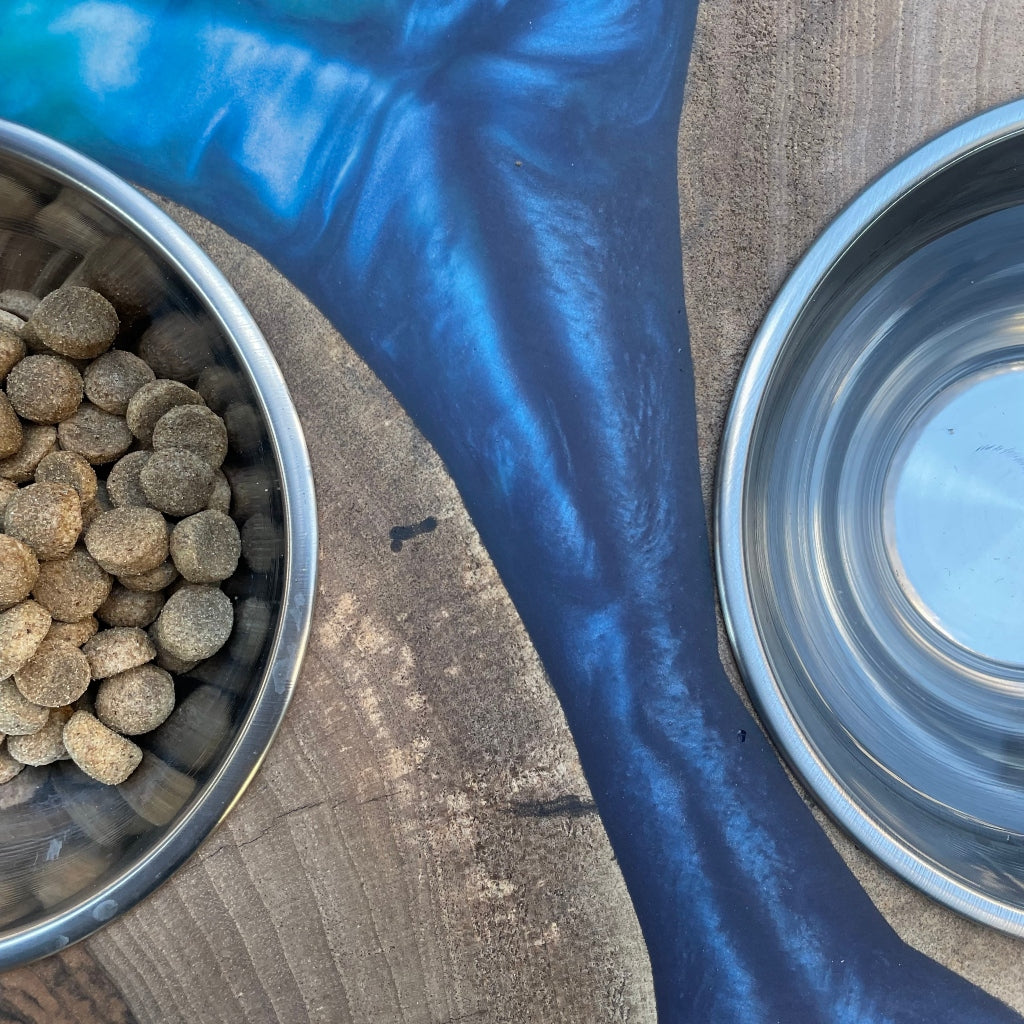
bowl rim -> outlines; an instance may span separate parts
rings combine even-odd
[[[766,726],[798,777],[833,819],[886,866],[936,900],[969,917],[1015,935],[1024,936],[1024,911],[977,891],[916,852],[857,803],[808,742],[788,706],[761,641],[748,585],[743,530],[746,475],[754,429],[772,369],[801,313],[827,275],[860,236],[909,192],[968,156],[1024,132],[1024,100],[1016,100],[976,115],[922,145],[869,184],[823,231],[794,268],[771,305],[749,348],[726,419],[717,471],[714,517],[716,574],[724,622],[742,676]]]
[[[71,905],[18,928],[0,931],[0,971],[58,951],[87,936],[146,897],[175,873],[234,807],[261,765],[292,698],[310,632],[317,573],[317,518],[312,470],[300,422],[282,373],[255,321],[224,276],[190,236],[135,187],[87,156],[31,129],[0,119],[0,148],[90,197],[117,221],[155,250],[181,277],[227,336],[260,404],[280,475],[286,544],[282,608],[266,669],[250,708],[219,765],[182,814],[147,851],[128,864],[107,883]]]

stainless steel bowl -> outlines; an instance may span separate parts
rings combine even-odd
[[[822,235],[785,284],[754,341],[735,396],[723,442],[716,515],[717,562],[725,619],[744,677],[767,725],[796,772],[831,814],[889,867],[934,897],[969,916],[1024,935],[1024,102],[1016,102],[973,119],[918,150],[869,187]]]
[[[235,603],[235,627],[226,649],[179,680],[179,706],[165,725],[140,741],[146,752],[142,767],[124,786],[109,788],[93,783],[67,762],[25,771],[0,790],[0,970],[61,949],[133,906],[175,871],[232,807],[259,766],[289,704],[309,630],[316,569],[316,521],[312,478],[301,428],[279,370],[260,332],[234,292],[197,246],[170,219],[125,182],[70,149],[20,127],[0,122],[0,289],[25,289],[41,294],[69,280],[97,287],[115,304],[128,331],[140,331],[157,315],[180,313],[193,357],[218,368],[222,401],[234,404],[232,447],[226,466],[234,488],[232,514],[250,536],[248,557],[224,587]]]

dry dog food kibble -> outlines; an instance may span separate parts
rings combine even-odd
[[[116,507],[132,506],[137,507],[148,507],[149,501],[140,483],[140,474],[152,455],[151,451],[136,451],[125,455],[112,466],[107,478],[107,490],[111,504]]]
[[[154,621],[163,605],[164,597],[159,590],[152,592],[141,590],[132,590],[117,582],[108,597],[96,612],[97,617],[108,626],[135,627],[144,628]]]
[[[0,477],[4,477],[17,483],[23,483],[31,481],[39,463],[46,455],[55,450],[57,441],[57,431],[55,427],[46,425],[28,425],[22,424],[22,445],[15,453],[0,461]]]
[[[152,664],[144,664],[104,679],[96,692],[95,713],[101,722],[122,735],[134,736],[152,731],[162,724],[174,709],[175,699],[174,683],[170,673]]]
[[[73,645],[64,641],[44,639],[33,657],[14,674],[15,685],[24,697],[35,704],[49,708],[66,706],[81,697],[88,687],[91,680],[89,663],[82,651]]]
[[[30,292],[14,289],[6,289],[0,292],[0,308],[16,315],[22,320],[28,320],[38,307],[40,300],[37,296]]]
[[[82,376],[72,363],[56,355],[41,354],[25,357],[11,369],[6,382],[7,395],[17,415],[34,423],[56,424],[72,415],[81,404],[84,394]]]
[[[147,663],[154,658],[156,651],[151,640],[142,629],[135,627],[113,627],[99,632],[83,645],[82,651],[88,660],[93,679],[104,679]]]
[[[0,611],[4,611],[28,597],[39,575],[39,563],[34,553],[26,544],[12,537],[0,533]]]
[[[48,709],[38,705],[24,697],[12,679],[0,680],[0,731],[7,736],[32,734],[40,730],[47,722],[49,715]]]
[[[142,750],[134,743],[105,726],[93,715],[84,711],[76,711],[64,726],[63,735],[64,744],[73,761],[88,775],[100,782],[109,785],[116,785],[125,781],[138,766],[142,759]]]
[[[155,379],[155,374],[145,361],[133,354],[122,350],[116,350],[105,353],[91,363],[84,373],[84,392],[89,401],[99,408],[109,413],[121,416],[126,414],[130,400],[141,387]]]
[[[66,754],[63,738],[63,727],[74,712],[68,707],[50,709],[46,724],[36,733],[25,735],[8,737],[7,746],[9,754],[23,766],[42,766],[63,758]]]
[[[214,471],[208,463],[190,451],[178,449],[154,451],[139,475],[139,481],[150,505],[172,516],[178,517],[189,516],[206,508],[213,489]]]
[[[162,591],[178,579],[179,574],[172,561],[167,560],[154,568],[141,573],[131,574],[124,574],[118,577],[119,581],[126,589],[149,592],[155,592]]]
[[[91,464],[99,465],[111,462],[121,457],[131,446],[133,439],[125,418],[111,414],[88,402],[83,402],[71,416],[60,423],[57,429],[59,441],[63,449],[79,453]]]
[[[201,458],[216,470],[223,463],[228,451],[228,436],[224,421],[215,413],[204,406],[189,405],[175,407],[167,412],[157,422],[152,433],[152,446],[155,451],[180,450],[189,451]]]
[[[96,616],[91,615],[76,622],[69,622],[53,621],[47,634],[47,639],[60,640],[67,642],[77,647],[81,647],[84,643],[98,631],[99,625]]]
[[[161,379],[145,385],[138,390],[129,402],[126,412],[127,424],[132,433],[145,445],[151,444],[153,429],[160,418],[173,407],[190,404],[201,405],[204,401],[199,394],[184,384],[174,380]]]
[[[107,598],[113,584],[113,577],[99,565],[85,548],[78,546],[66,558],[41,562],[38,577],[31,594],[36,601],[49,611],[53,619],[70,623],[77,622],[93,614]]]
[[[47,348],[66,357],[92,359],[111,347],[119,327],[118,317],[112,305],[98,292],[72,285],[59,288],[44,297],[35,309],[27,323],[30,334]]]
[[[170,540],[170,554],[177,569],[184,579],[191,583],[217,583],[230,577],[237,567],[241,551],[241,541],[237,526],[230,517],[219,511],[204,510],[181,520],[173,529]]]
[[[229,452],[251,451],[262,442],[262,425],[238,373],[213,364],[211,334],[186,313],[170,313],[147,325],[138,298],[122,295],[113,254],[103,266],[90,256],[65,283],[40,299],[28,292],[0,292],[0,646],[0,784],[13,778],[26,766],[40,767],[67,758],[100,784],[120,786],[139,770],[122,794],[148,821],[169,821],[193,790],[195,783],[172,766],[179,741],[181,764],[192,763],[228,725],[223,713],[203,722],[182,715],[173,730],[156,733],[176,708],[176,674],[197,671],[228,642],[235,620],[232,600],[219,588],[236,570],[244,547],[251,562],[260,545],[250,524],[245,545],[230,511],[236,503],[233,481],[244,478],[251,492],[238,506],[251,514],[270,510],[270,490],[261,473],[225,462]],[[59,198],[44,209],[55,225],[82,220],[74,206]],[[180,779],[174,798],[156,807],[169,777]],[[160,756],[144,752],[147,734],[160,735]],[[36,281],[63,273],[55,264]],[[205,691],[218,673],[211,661]],[[122,333],[119,312],[131,323]]]
[[[0,784],[7,783],[17,776],[23,770],[24,765],[11,756],[6,745],[0,747]]]
[[[81,455],[68,451],[55,451],[43,457],[36,468],[35,475],[36,482],[64,483],[73,487],[78,494],[83,510],[94,502],[97,496],[98,484],[96,473],[92,467]]]
[[[26,355],[26,345],[21,339],[17,330],[8,326],[0,326],[0,382],[6,378],[11,368]]]
[[[33,600],[25,600],[5,611],[0,613],[0,679],[8,679],[34,655],[48,632],[52,620],[50,614]],[[0,732],[11,732],[0,724]]]
[[[7,535],[17,538],[32,548],[40,561],[66,557],[76,545],[82,527],[80,498],[74,488],[66,484],[42,482],[22,487],[9,501],[4,512],[4,529]]]
[[[151,508],[126,507],[113,509],[103,513],[92,522],[85,534],[85,544],[90,554],[107,571],[118,576],[142,573],[154,568],[166,559],[168,554],[168,533],[166,523],[161,513]]]
[[[233,608],[230,599],[216,587],[190,584],[182,587],[169,597],[150,631],[157,649],[184,661],[197,661],[210,657],[224,645],[230,635],[233,622]]]

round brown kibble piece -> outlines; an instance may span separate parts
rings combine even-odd
[[[25,425],[22,429],[23,436],[21,446],[16,453],[0,461],[0,476],[18,483],[31,481],[39,463],[44,457],[55,449],[57,441],[57,430],[51,425]]]
[[[23,321],[29,319],[39,305],[40,299],[31,292],[15,289],[5,289],[0,292],[0,309],[13,313]]]
[[[130,627],[114,627],[99,632],[83,645],[82,651],[88,661],[93,679],[103,679],[142,665],[152,660],[157,652],[153,643],[142,629]]]
[[[81,505],[77,492],[67,484],[43,482],[29,485],[20,489],[8,502],[4,515],[4,528],[6,533],[22,541],[32,549],[40,561],[66,557],[74,547],[82,528]]]
[[[155,379],[155,374],[147,363],[134,354],[119,349],[105,353],[90,363],[84,374],[84,393],[90,402],[107,412],[120,416],[125,416],[131,398],[140,388]]]
[[[175,688],[171,674],[153,664],[146,664],[106,678],[98,688],[95,701],[95,714],[105,725],[123,735],[138,735],[151,731],[163,723],[175,707]]]
[[[223,421],[216,413],[204,406],[178,406],[165,413],[155,425],[152,437],[152,446],[155,451],[176,450],[190,451],[205,461],[215,470],[219,468],[227,455],[228,445],[227,431]]]
[[[142,628],[148,626],[156,619],[165,600],[161,593],[129,589],[117,583],[106,600],[97,611],[97,617],[107,625],[114,627],[133,627]]]
[[[161,317],[148,328],[140,340],[138,348],[139,355],[152,367],[158,377],[187,382],[195,381],[203,369],[212,362],[210,327],[181,312],[172,312]]]
[[[210,465],[198,456],[188,451],[173,449],[153,453],[140,474],[140,484],[151,505],[155,508],[172,516],[179,517],[188,516],[205,509],[213,489],[214,471]]]
[[[107,598],[113,584],[112,576],[101,567],[84,547],[76,547],[67,558],[43,562],[32,594],[36,601],[49,611],[53,619],[65,622],[77,622],[93,614]]]
[[[205,510],[182,520],[174,527],[170,540],[170,553],[176,567],[182,576],[191,583],[216,583],[228,578],[233,574],[237,566],[241,550],[241,542],[238,528],[231,518],[220,512]]]
[[[147,572],[129,575],[125,574],[118,577],[118,581],[128,590],[147,592],[158,592],[163,590],[179,578],[179,574],[172,561],[169,559]]]
[[[45,609],[34,601],[26,600],[5,611],[0,612],[0,680],[11,676],[26,663],[36,653],[51,626],[51,617]],[[11,732],[0,725],[0,732]]]
[[[8,736],[33,734],[45,726],[49,716],[48,709],[29,701],[18,689],[13,679],[0,680],[0,731]]]
[[[198,661],[212,656],[225,644],[230,635],[233,622],[233,610],[231,600],[217,587],[199,585],[185,585],[169,597],[151,630],[151,635],[160,650],[183,661]]]
[[[58,427],[58,436],[62,449],[79,453],[92,465],[100,465],[119,459],[131,446],[133,439],[125,418],[111,414],[87,402],[83,402],[71,417],[61,422]]]
[[[6,392],[13,409],[24,419],[41,424],[55,424],[70,417],[80,405],[84,394],[81,374],[68,360],[55,355],[42,354],[28,356],[13,367],[7,377]]]
[[[126,413],[128,426],[132,433],[145,445],[151,444],[154,427],[161,417],[172,408],[183,405],[203,405],[203,400],[199,394],[184,384],[174,380],[161,379],[142,386],[130,400]]]
[[[85,359],[95,358],[110,348],[119,328],[118,317],[112,305],[95,290],[69,285],[57,289],[42,299],[28,321],[32,334],[53,351],[70,358]]]
[[[107,479],[107,490],[112,505],[116,507],[149,507],[149,501],[140,484],[140,474],[152,455],[150,451],[131,452],[120,459],[112,466]]]
[[[138,766],[142,759],[142,751],[137,745],[104,726],[97,718],[85,711],[77,711],[64,726],[63,738],[65,746],[73,761],[88,775],[99,782],[108,785],[117,785],[125,781]]]
[[[69,643],[76,647],[80,647],[98,631],[98,622],[95,616],[91,615],[76,622],[67,622],[53,621],[46,636],[46,640],[61,641]]]
[[[66,753],[63,741],[63,732],[64,726],[73,713],[71,709],[62,707],[50,710],[46,724],[38,732],[28,735],[9,737],[7,743],[8,750],[12,757],[24,765],[39,766],[50,764],[64,757]]]
[[[64,483],[74,487],[79,496],[83,509],[89,505],[96,499],[98,487],[97,475],[91,465],[82,456],[70,451],[56,451],[43,457],[36,468],[35,475],[36,482]]]
[[[0,457],[7,458],[16,454],[23,444],[23,427],[10,401],[6,395],[0,392]]]
[[[14,779],[25,767],[22,763],[14,758],[9,752],[6,745],[0,747],[0,785],[7,783]]]
[[[99,515],[90,525],[85,535],[85,544],[90,554],[107,571],[119,576],[143,573],[155,568],[167,559],[168,551],[168,528],[163,516],[153,509],[128,507],[112,509]]]
[[[24,342],[19,335],[19,331],[14,327],[0,325],[0,382],[5,380],[12,367],[24,358],[27,350]]]
[[[78,699],[87,689],[91,680],[88,660],[78,647],[63,641],[44,640],[32,658],[13,675],[18,689],[26,699],[41,706],[53,708],[67,705]]]
[[[4,611],[24,600],[28,596],[38,577],[39,571],[39,563],[32,549],[22,542],[13,537],[0,534],[0,611]]]
[[[13,455],[0,460],[0,476],[18,483],[31,482],[38,463],[43,457],[56,449],[57,441],[57,429],[53,426],[22,424],[22,445]]]

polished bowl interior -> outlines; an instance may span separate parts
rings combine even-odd
[[[1024,134],[1024,105],[1017,103],[975,118],[915,153],[868,189],[825,233],[787,282],[755,341],[734,400],[723,446],[716,521],[719,575],[726,620],[747,684],[786,757],[831,813],[892,868],[943,902],[979,919],[1024,935]]]
[[[119,179],[65,147],[13,125],[0,123],[0,289],[25,289],[41,295],[68,281],[96,287],[117,306],[127,337],[138,336],[155,318],[177,312],[189,345],[201,347],[205,364],[220,366],[224,402],[233,405],[231,447],[225,469],[233,485],[232,514],[248,539],[246,557],[224,588],[234,602],[235,628],[225,649],[178,680],[178,707],[166,724],[139,741],[145,752],[142,766],[122,787],[107,787],[94,783],[67,762],[26,770],[0,790],[0,969],[61,949],[127,909],[171,875],[232,806],[259,765],[289,702],[308,631],[315,573],[316,539],[313,488],[301,430],[279,371],[261,335],[238,298],[194,243],[151,203]]]

